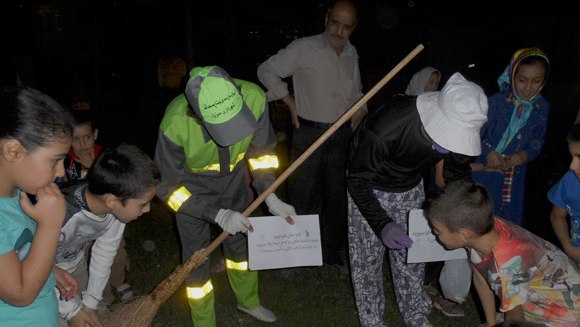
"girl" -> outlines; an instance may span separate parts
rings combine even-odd
[[[0,326],[58,326],[58,306],[54,291],[55,279],[52,269],[55,257],[56,248],[66,209],[66,201],[53,181],[58,177],[62,177],[64,173],[63,161],[70,147],[72,128],[72,118],[59,104],[49,97],[35,90],[28,88],[5,87],[0,90],[0,107],[4,113],[0,123]],[[33,194],[36,198],[35,204],[31,203],[26,194]]]
[[[523,211],[525,182],[527,163],[536,158],[542,150],[550,105],[540,92],[545,85],[549,71],[549,61],[545,54],[538,48],[524,48],[515,52],[510,63],[498,80],[500,91],[489,98],[488,122],[481,129],[482,140],[481,145],[481,154],[472,167],[473,171],[481,170],[473,174],[473,179],[484,185],[492,197],[494,205],[494,213],[518,225],[523,225]]]

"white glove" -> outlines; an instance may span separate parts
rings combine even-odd
[[[245,232],[249,229],[251,231],[253,230],[249,220],[243,214],[239,212],[226,209],[220,209],[217,214],[215,218],[216,223],[225,231],[233,235],[240,232]]]
[[[293,206],[286,203],[281,200],[272,192],[265,200],[270,212],[274,215],[279,216],[283,218],[290,216],[296,216],[296,212]]]

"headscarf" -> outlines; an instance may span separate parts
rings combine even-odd
[[[415,96],[425,92],[425,87],[430,78],[433,73],[437,73],[441,75],[439,71],[432,67],[428,66],[415,73],[408,84],[406,89],[405,94]]]
[[[538,101],[542,98],[540,92],[546,83],[549,70],[548,66],[543,83],[538,89],[536,93],[528,100],[522,100],[517,93],[513,82],[515,78],[515,74],[519,65],[523,59],[532,56],[544,58],[549,66],[549,61],[546,55],[538,48],[534,47],[531,48],[524,48],[516,51],[513,55],[509,64],[498,78],[498,84],[501,91],[509,90],[508,99],[514,102],[514,107],[508,128],[504,132],[495,150],[497,153],[503,153],[514,137],[521,128],[525,126],[527,121],[531,114],[532,110],[536,105]]]

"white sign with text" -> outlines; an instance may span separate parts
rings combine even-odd
[[[413,241],[413,245],[408,250],[407,262],[412,263],[431,262],[467,258],[467,251],[463,248],[448,251],[437,240],[435,235],[434,235],[422,210],[418,209],[410,210],[409,217],[409,236]]]
[[[321,241],[318,215],[300,215],[294,217],[294,224],[290,225],[285,220],[280,217],[273,216],[269,217],[248,217],[253,227],[254,231],[248,233],[248,248],[249,266],[251,270],[277,269],[281,268],[305,266],[322,266],[322,258]]]

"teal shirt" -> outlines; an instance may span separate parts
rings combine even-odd
[[[54,326],[58,326],[58,304],[54,289],[56,280],[52,271],[43,287],[32,304],[22,307],[14,306],[5,302],[0,299],[0,326],[8,326],[12,327],[23,326],[45,326],[49,327]],[[30,248],[34,233],[36,232],[36,223],[28,216],[24,213],[19,204],[20,192],[14,197],[8,198],[0,198],[0,255],[5,254],[11,251],[16,252],[21,262],[26,257]]]

